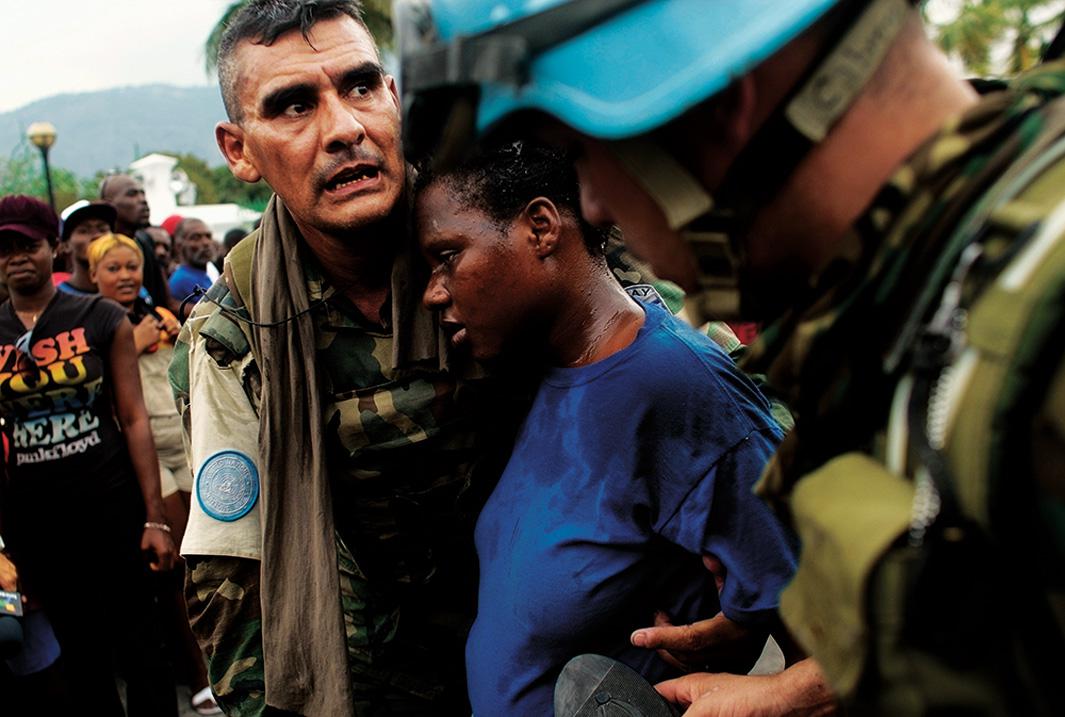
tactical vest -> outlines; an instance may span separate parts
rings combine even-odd
[[[1046,132],[972,207],[955,231],[929,286],[935,288],[917,306],[892,359],[911,367],[896,389],[881,462],[859,452],[840,455],[798,481],[791,502],[804,545],[802,568],[781,600],[801,641],[830,647],[818,654],[837,691],[851,699],[854,714],[1065,714],[1065,697],[1059,686],[1065,660],[1065,454],[1033,466],[1033,449],[1062,444],[1065,433],[1065,100],[1059,98],[1049,114]],[[820,590],[833,596],[817,604],[810,598]]]

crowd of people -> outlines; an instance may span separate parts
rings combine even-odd
[[[809,716],[839,714],[1062,714],[1065,560],[1065,192],[1065,68],[1050,62],[1010,82],[965,82],[928,39],[910,0],[524,2],[397,2],[394,12],[403,86],[389,75],[354,0],[251,0],[232,16],[218,46],[218,78],[226,113],[215,139],[234,177],[274,188],[257,230],[216,239],[205,221],[175,215],[152,228],[142,187],[124,174],[106,178],[96,198],[55,213],[33,197],[0,198],[0,276],[10,296],[0,308],[0,402],[6,457],[0,504],[0,590],[22,592],[17,624],[0,615],[0,644],[15,644],[0,674],[4,702],[27,714],[85,712],[122,715],[114,675],[124,678],[128,715],[175,714],[173,666],[185,674],[196,712],[247,715]],[[721,319],[759,321],[746,347]]]
[[[209,687],[204,660],[188,626],[177,547],[182,539],[192,492],[192,478],[185,457],[180,420],[166,374],[180,324],[171,309],[196,288],[172,280],[170,246],[176,246],[181,268],[200,270],[215,259],[216,242],[209,231],[186,246],[161,228],[148,226],[149,209],[138,180],[119,174],[105,179],[98,199],[76,201],[57,215],[45,202],[24,195],[0,198],[0,275],[7,298],[0,340],[5,349],[5,389],[0,402],[4,425],[5,474],[0,489],[0,534],[5,542],[3,562],[12,573],[0,589],[19,592],[24,602],[21,648],[0,671],[6,710],[13,714],[124,713],[114,675],[125,681],[125,703],[130,715],[177,715],[174,672],[191,688],[190,708],[201,714],[220,714]],[[165,234],[166,251],[160,251],[157,231]],[[180,223],[203,227],[196,219]]]

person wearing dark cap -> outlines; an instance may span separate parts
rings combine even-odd
[[[142,396],[132,327],[121,307],[99,296],[81,297],[58,291],[52,283],[52,261],[60,229],[56,216],[46,204],[25,195],[0,198],[0,279],[9,286],[10,298],[0,306],[0,411],[10,451],[3,501],[4,535],[19,567],[20,579],[46,610],[61,648],[68,685],[86,714],[123,715],[108,650],[116,651],[127,686],[128,715],[177,715],[173,683],[156,635],[145,567],[146,556],[155,571],[171,569],[176,552],[163,511],[157,459]],[[84,557],[71,550],[88,539],[91,553]]]
[[[107,202],[79,200],[61,212],[60,239],[67,247],[73,261],[72,272],[69,279],[56,285],[59,289],[67,293],[79,295],[93,295],[98,292],[90,277],[87,251],[91,242],[103,235],[114,231],[117,215],[116,208]]]

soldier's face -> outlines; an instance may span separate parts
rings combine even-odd
[[[454,348],[469,351],[475,359],[482,361],[495,359],[524,339],[530,339],[533,332],[528,319],[533,313],[543,289],[536,277],[538,270],[528,243],[516,237],[520,231],[518,220],[503,228],[483,211],[466,206],[463,201],[452,194],[444,183],[437,182],[419,193],[416,205],[416,220],[421,248],[431,268],[431,275],[422,300],[427,307],[440,313],[440,325],[448,335]]]
[[[285,34],[270,46],[245,41],[234,51],[239,80],[239,103],[244,113],[240,124],[221,123],[215,134],[235,176],[245,181],[266,180],[284,202],[303,232],[316,231],[333,237],[389,216],[405,185],[405,166],[401,151],[399,102],[393,78],[382,73],[375,45],[366,30],[348,16],[319,21],[311,29],[308,42],[297,30]]]
[[[591,224],[602,227],[616,225],[622,229],[625,243],[633,254],[649,264],[658,277],[673,281],[688,293],[699,290],[700,269],[690,242],[680,231],[671,229],[659,205],[641,184],[634,179],[606,142],[581,135],[570,129],[551,124],[540,133],[543,137],[574,152],[581,190],[582,214]],[[758,299],[744,308],[759,307],[750,319],[766,319],[765,310],[775,311],[806,284],[811,268],[803,253],[811,244],[810,237],[818,232],[807,216],[801,216],[802,205],[792,206],[790,213],[776,204],[759,207],[753,222],[735,236],[744,246],[739,279],[746,297]],[[699,157],[702,176],[723,176],[736,149],[705,145]],[[717,187],[700,180],[705,188],[711,191]]]
[[[604,143],[593,139],[574,135],[569,144],[578,143],[575,164],[580,182],[582,214],[592,226],[605,227],[616,225],[622,229],[626,245],[633,254],[649,264],[659,278],[671,280],[687,291],[697,289],[697,266],[693,252],[681,235],[670,228],[662,211],[642,187],[638,185]]]

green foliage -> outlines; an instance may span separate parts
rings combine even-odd
[[[393,41],[390,0],[361,0],[365,23],[381,49],[391,48]],[[207,38],[204,49],[206,72],[210,75],[216,70],[218,49],[226,27],[248,0],[238,0],[227,7]]]
[[[220,202],[233,202],[250,209],[260,212],[264,210],[273,190],[266,182],[261,180],[253,184],[249,184],[236,179],[225,165],[211,169],[214,179],[214,184]]]
[[[47,202],[48,196],[42,160],[39,151],[27,141],[22,141],[7,159],[0,158],[0,196],[12,194],[25,194],[37,197]],[[96,196],[98,184],[94,179],[85,180],[80,179],[72,172],[63,168],[51,166],[51,174],[57,212],[80,198],[92,198]]]
[[[264,181],[248,184],[235,179],[226,166],[210,167],[205,160],[193,154],[164,151],[160,152],[178,158],[177,168],[183,170],[197,188],[197,204],[235,203],[256,211],[263,211],[272,193],[272,189]],[[0,196],[12,194],[27,194],[47,201],[48,197],[39,150],[23,140],[9,158],[0,158]],[[98,187],[108,172],[100,171],[90,178],[79,178],[72,171],[52,165],[51,170],[57,210],[61,210],[78,199],[92,199],[98,197]]]
[[[197,186],[196,204],[217,204],[227,200],[220,199],[214,173],[204,160],[194,155],[187,153],[173,154],[178,160],[177,169],[183,170],[191,182]]]
[[[1060,0],[970,0],[963,2],[956,19],[934,26],[937,41],[946,53],[960,60],[969,72],[980,77],[1002,73],[1015,74],[1029,69],[1038,63],[1046,46],[1065,19],[1065,3]],[[994,67],[992,49],[1000,45],[1010,48],[1005,67]]]
[[[235,203],[247,208],[262,212],[272,194],[272,190],[263,180],[251,185],[236,179],[226,166],[211,167],[200,157],[190,153],[181,153],[163,150],[157,152],[179,159],[175,169],[183,170],[190,180],[197,188],[197,204]]]

